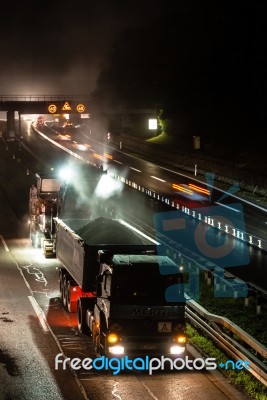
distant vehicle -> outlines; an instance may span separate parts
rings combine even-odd
[[[198,208],[205,207],[210,205],[210,192],[207,188],[198,186],[192,183],[187,184],[181,183],[178,184],[173,182],[172,187],[175,191],[175,196],[172,197],[172,200],[180,206],[184,206],[190,208]]]
[[[74,127],[74,126],[73,122],[69,121],[68,120],[64,126],[65,127]]]
[[[85,143],[78,143],[77,141],[73,141],[72,146],[76,149],[81,151],[85,151],[90,150],[90,146],[91,147],[89,144]]]
[[[37,119],[37,127],[43,127],[45,123],[45,120],[43,116],[39,116]]]
[[[57,133],[57,139],[61,141],[70,141],[72,138],[70,134],[63,134],[59,133],[58,135]]]

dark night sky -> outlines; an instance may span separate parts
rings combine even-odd
[[[132,95],[132,104],[153,99],[171,114],[189,120],[193,130],[209,130],[212,135],[215,126],[217,133],[220,126],[222,138],[227,133],[231,137],[232,133],[258,131],[263,139],[266,131],[266,102],[267,82],[266,78],[267,58],[267,6],[260,0],[244,2],[240,0],[179,0],[173,2],[161,0],[143,0],[139,1],[105,0],[94,2],[89,0],[45,2],[40,3],[32,0],[14,5],[7,1],[1,7],[0,38],[0,95],[92,95],[97,87],[97,80],[100,76],[98,91],[106,99],[114,88],[115,99],[125,100]],[[110,61],[111,68],[101,74]],[[127,32],[125,28],[135,28]]]
[[[126,28],[145,23],[151,18],[159,13],[161,1],[155,0],[133,1],[109,0],[95,1],[73,1],[37,2],[32,0],[15,4],[11,2],[1,5],[0,42],[0,53],[1,57],[0,70],[0,94],[81,94],[88,95],[94,90],[99,72],[105,61],[105,57],[108,53],[117,34]]]

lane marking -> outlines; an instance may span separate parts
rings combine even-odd
[[[133,167],[128,167],[131,169],[137,172],[140,172],[141,174],[141,171]]]
[[[122,398],[119,394],[117,386],[119,385],[119,382],[116,382],[113,386],[112,395],[116,397],[117,399],[122,400]]]
[[[44,273],[37,268],[35,267],[31,264],[32,265],[21,267],[25,269],[26,269],[29,275],[35,275],[36,278],[35,279],[37,282],[44,283],[44,284],[46,287],[48,283],[44,275]],[[30,271],[30,268],[32,268],[33,272]]]
[[[162,182],[166,182],[166,180],[164,180],[155,176],[149,176],[152,178]]]
[[[5,251],[9,252],[9,249],[4,239],[3,235],[0,235],[0,238],[5,249]]]
[[[141,382],[141,383],[145,388],[148,392],[151,397],[155,400],[158,400],[158,396],[157,398],[145,383]]]
[[[49,330],[47,323],[46,318],[42,310],[37,302],[33,296],[28,296],[29,299],[37,316],[42,327],[45,332],[48,332]]]

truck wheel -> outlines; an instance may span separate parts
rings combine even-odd
[[[67,272],[64,268],[60,268],[59,271],[59,283],[60,297],[63,304],[64,290],[64,275],[68,273]]]
[[[75,300],[73,300],[73,296],[74,297],[72,293],[75,286],[77,286],[77,284],[74,280],[70,279],[72,280],[67,280],[66,299],[66,303],[67,308],[70,313],[74,313],[77,312],[77,299]]]
[[[63,279],[62,297],[62,301],[64,306],[67,307],[67,283],[70,277],[69,274],[64,274]]]
[[[87,306],[87,298],[81,298],[83,297],[79,298],[77,306],[78,322],[78,328],[79,332],[85,334],[89,334],[89,328],[86,323],[86,311],[88,307]]]
[[[60,298],[63,303],[63,271],[61,268],[59,271],[59,282]]]

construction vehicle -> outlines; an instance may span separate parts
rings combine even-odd
[[[55,257],[55,226],[54,219],[57,215],[58,209],[58,199],[60,188],[62,184],[62,180],[50,173],[48,174],[40,174],[36,173],[36,183],[30,188],[29,201],[29,224],[30,238],[34,247],[42,247],[45,257]]]
[[[115,356],[125,356],[161,355],[172,357],[183,356],[186,350],[184,280],[184,274],[177,264],[159,250],[161,244],[124,220],[105,215],[107,208],[99,208],[100,201],[96,198],[94,189],[101,183],[101,172],[91,173],[86,186],[82,180],[78,189],[69,184],[58,190],[57,215],[53,209],[53,230],[49,238],[53,244],[53,252],[62,265],[59,269],[59,290],[63,305],[71,313],[77,312],[77,325],[80,333],[91,336],[96,355]],[[47,239],[43,239],[44,254],[48,253]],[[86,200],[86,196],[80,192],[86,188],[90,198]]]

